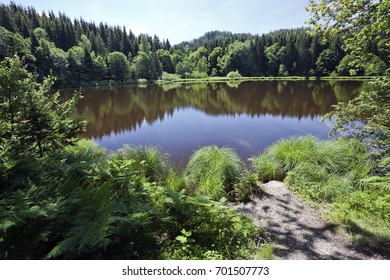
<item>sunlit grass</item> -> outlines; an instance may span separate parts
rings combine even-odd
[[[240,177],[244,171],[244,165],[236,152],[229,148],[219,148],[215,146],[207,146],[198,150],[192,155],[186,168],[185,173],[188,188],[191,193],[201,194],[205,194],[216,200],[226,197],[228,192],[233,188],[234,184],[238,183]]]

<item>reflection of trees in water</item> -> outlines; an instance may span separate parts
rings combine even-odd
[[[172,115],[176,108],[193,107],[213,116],[246,114],[252,116],[272,115],[276,116],[301,118],[306,117],[315,117],[330,112],[332,104],[350,99],[364,84],[360,82],[296,81],[267,81],[263,82],[245,82],[236,87],[222,83],[206,83],[166,86],[162,87],[154,85],[146,87],[129,86],[85,89],[83,92],[85,97],[78,105],[78,110],[89,123],[87,129],[87,136],[99,137],[113,132],[117,133],[126,130],[136,130],[145,121],[151,124],[158,120],[163,120],[166,115]]]

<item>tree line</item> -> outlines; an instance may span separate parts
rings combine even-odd
[[[39,13],[32,7],[24,7],[11,2],[11,5],[0,4],[0,60],[12,56],[16,53],[24,58],[29,70],[37,73],[40,80],[51,74],[57,78],[56,86],[75,86],[107,82],[111,80],[123,82],[139,79],[153,80],[179,78],[202,78],[220,76],[226,76],[229,72],[237,71],[244,76],[313,76],[344,75],[383,75],[389,65],[381,51],[367,43],[367,47],[375,55],[358,69],[352,66],[354,53],[346,52],[342,47],[343,41],[341,37],[336,37],[326,43],[322,42],[320,36],[309,36],[307,28],[290,29],[280,30],[263,35],[235,34],[230,32],[212,31],[197,39],[172,46],[168,40],[160,40],[158,36],[141,35],[137,36],[125,27],[113,26],[103,23],[88,22],[80,18],[72,20],[63,13],[55,14],[51,11]]]

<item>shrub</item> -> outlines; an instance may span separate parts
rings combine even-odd
[[[162,72],[162,75],[161,80],[166,81],[172,81],[181,80],[181,79],[180,75],[176,74],[166,73],[168,72]]]
[[[230,79],[241,79],[242,77],[238,70],[234,71],[232,71],[227,74],[226,77]]]
[[[249,200],[252,193],[257,193],[257,194],[261,192],[261,188],[257,185],[256,176],[255,174],[247,172],[245,172],[239,179],[238,183],[235,184],[232,191],[229,194],[230,198],[234,200],[241,201],[247,201]]]
[[[254,240],[259,233],[259,229],[255,227],[250,219],[236,212],[231,208],[220,202],[213,202],[209,197],[200,195],[193,197],[189,197],[179,194],[171,204],[170,212],[175,213],[179,213],[177,223],[181,228],[177,227],[176,236],[162,250],[162,259],[248,259],[252,258],[257,249]]]
[[[199,79],[204,79],[209,77],[206,72],[200,72],[196,70],[190,75],[190,78]]]
[[[196,151],[191,157],[185,171],[187,186],[191,193],[201,194],[205,194],[216,200],[226,197],[233,188],[234,184],[239,183],[239,178],[244,171],[244,164],[234,150],[225,147],[221,148],[214,146],[207,146]]]

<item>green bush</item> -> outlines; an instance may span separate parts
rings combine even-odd
[[[252,173],[246,172],[239,178],[239,181],[233,186],[233,190],[229,193],[229,197],[234,200],[239,201],[248,201],[253,193],[258,194],[262,192],[261,187],[257,185],[256,175]]]
[[[234,184],[238,183],[240,177],[244,171],[244,164],[234,150],[225,147],[221,148],[214,146],[208,146],[199,149],[192,155],[186,168],[185,173],[187,183],[187,187],[191,194],[205,194],[216,200],[226,197],[233,188]]]
[[[180,75],[176,74],[166,73],[168,72],[162,72],[162,75],[161,80],[166,81],[174,81],[181,80],[181,79]]]
[[[232,71],[227,74],[226,77],[229,79],[242,79],[242,77],[238,70],[234,71]]]
[[[178,229],[175,237],[163,250],[163,259],[248,259],[253,258],[258,249],[253,240],[258,236],[259,229],[254,226],[250,219],[237,213],[231,208],[220,202],[215,202],[206,196],[187,197],[182,195],[178,195],[176,200],[171,203],[171,211],[180,213],[178,223],[183,227]],[[191,234],[183,234],[183,228],[186,232]]]
[[[206,72],[200,72],[196,70],[190,75],[190,78],[197,79],[204,79],[209,77]]]

